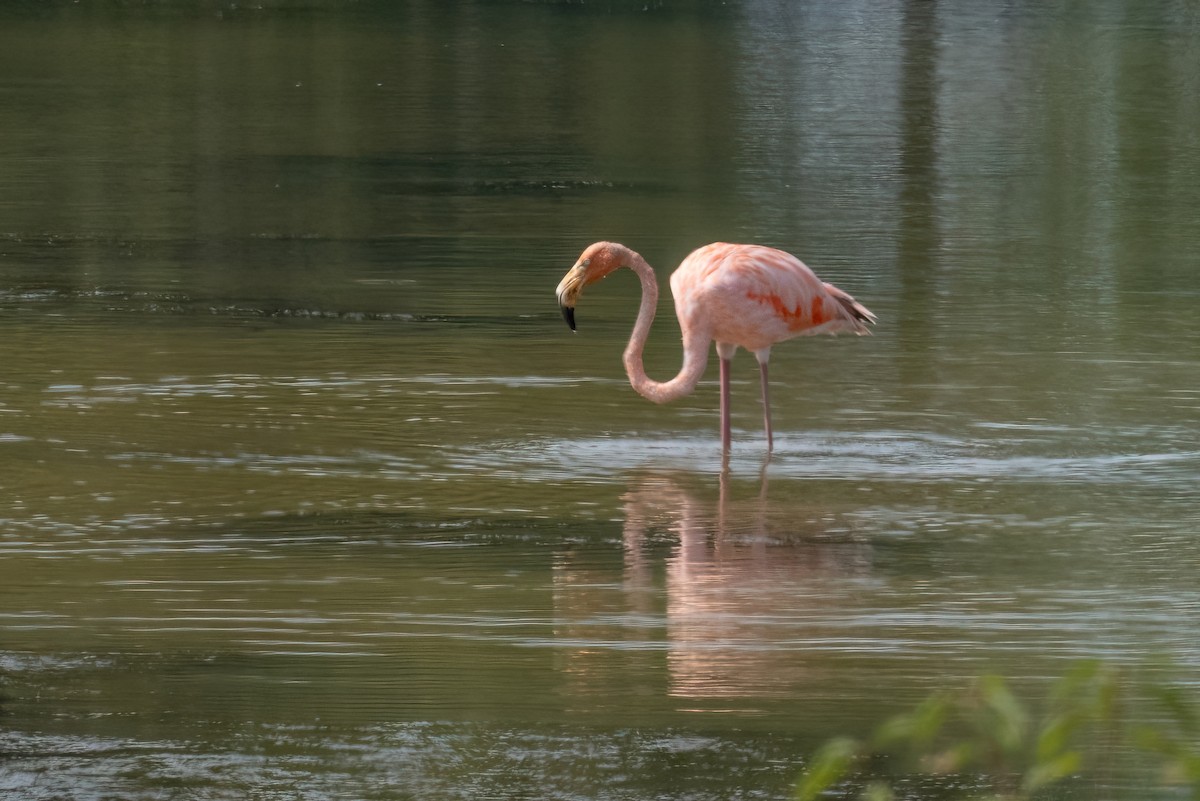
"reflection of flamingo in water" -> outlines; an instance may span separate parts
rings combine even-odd
[[[633,604],[648,604],[661,581],[666,595],[667,661],[671,696],[686,698],[737,698],[787,696],[811,679],[820,660],[798,658],[799,642],[828,636],[822,621],[838,615],[841,582],[871,575],[871,546],[851,536],[830,539],[823,511],[803,504],[770,504],[765,477],[758,497],[744,501],[732,500],[728,474],[722,473],[717,501],[691,489],[686,475],[652,474],[638,476],[624,495],[625,592]],[[657,568],[656,547],[649,547],[655,530],[669,529],[675,541],[661,578]]]
[[[804,499],[768,500],[765,478],[757,496],[740,494],[747,487],[723,472],[716,492],[694,473],[649,471],[632,475],[621,498],[623,557],[619,571],[593,548],[569,548],[555,558],[553,570],[555,661],[569,687],[564,694],[572,709],[611,711],[611,698],[657,697],[663,690],[664,669],[667,695],[677,700],[677,708],[698,711],[734,710],[752,714],[773,707],[772,699],[799,698],[828,682],[839,683],[836,658],[827,643],[845,635],[845,620],[857,612],[856,592],[873,583],[873,550],[870,542],[856,536],[849,520],[838,522],[837,510]]]
[[[763,246],[714,243],[690,253],[669,279],[683,336],[684,362],[678,376],[662,384],[647,377],[641,357],[656,310],[659,289],[653,270],[639,254],[618,243],[598,242],[588,247],[557,287],[557,297],[567,323],[574,330],[574,307],[584,287],[625,266],[639,275],[643,293],[637,319],[623,360],[634,390],[652,401],[665,404],[694,390],[707,364],[709,342],[715,341],[720,363],[721,450],[728,452],[730,445],[730,361],[739,345],[753,352],[760,366],[764,422],[769,452],[773,446],[768,389],[768,358],[772,344],[802,335],[847,333],[867,334],[875,316],[841,289],[821,281],[807,266],[790,254]]]

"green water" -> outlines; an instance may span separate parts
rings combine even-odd
[[[1169,662],[1186,681],[1199,681],[1200,546],[1200,15],[1190,3],[544,3],[407,1],[387,4],[21,4],[0,9],[0,791],[22,799],[784,799],[808,752],[829,735],[861,732],[934,689],[994,670],[1033,690],[1085,655],[1140,669]],[[630,390],[619,361],[639,296],[631,273],[588,290],[573,336],[560,319],[552,290],[583,248],[598,238],[628,243],[666,275],[695,246],[718,240],[761,242],[790,250],[880,316],[874,337],[786,342],[771,354],[777,452],[765,463],[755,366],[745,353],[734,364],[734,454],[723,476],[717,434],[716,364],[692,396],[660,408]],[[646,354],[648,373],[662,380],[679,369],[678,334],[665,296]]]

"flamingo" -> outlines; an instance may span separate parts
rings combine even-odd
[[[677,376],[663,383],[649,379],[643,366],[643,350],[655,315],[659,291],[654,271],[640,254],[621,244],[598,241],[586,248],[555,290],[567,326],[576,331],[574,310],[584,287],[621,268],[631,268],[640,278],[642,293],[640,308],[622,360],[632,387],[644,397],[659,404],[673,401],[693,391],[706,369],[710,341],[715,341],[720,363],[719,375],[722,453],[728,454],[731,443],[730,416],[730,363],[738,346],[753,352],[759,364],[767,453],[773,451],[768,372],[771,345],[797,336],[840,333],[869,334],[876,317],[849,294],[821,280],[801,261],[785,251],[758,245],[712,243],[691,252],[669,278],[683,341],[683,364]]]

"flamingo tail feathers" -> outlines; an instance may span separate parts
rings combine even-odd
[[[850,295],[832,284],[825,283],[824,287],[842,306],[853,322],[855,334],[870,334],[867,324],[875,324],[876,316],[868,309],[857,301]]]

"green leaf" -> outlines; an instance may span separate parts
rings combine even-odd
[[[1022,705],[1012,693],[1001,676],[983,676],[978,683],[987,714],[982,723],[985,732],[1006,752],[1014,753],[1020,750],[1028,725],[1028,715]]]
[[[1039,761],[1050,760],[1065,750],[1074,734],[1078,731],[1083,721],[1082,716],[1076,713],[1065,713],[1051,719],[1043,728],[1039,734],[1036,751],[1036,756]]]
[[[1095,684],[1101,673],[1101,664],[1098,660],[1092,659],[1082,661],[1073,666],[1066,674],[1055,682],[1051,694],[1051,700],[1057,702],[1071,702],[1075,697]]]
[[[860,801],[894,801],[895,796],[891,788],[887,784],[877,781],[869,784],[860,797]]]
[[[1195,708],[1184,696],[1180,688],[1172,686],[1155,687],[1151,692],[1158,702],[1166,708],[1182,731],[1189,735],[1196,735],[1198,718]]]
[[[844,778],[853,762],[857,759],[860,747],[856,740],[849,738],[837,738],[826,743],[814,756],[797,784],[794,795],[795,801],[814,801],[824,792]]]
[[[898,715],[886,721],[877,728],[873,740],[879,746],[883,747],[902,744],[918,750],[928,748],[941,731],[947,717],[951,701],[945,694],[937,693],[924,700],[911,712]]]
[[[1082,755],[1076,751],[1068,751],[1046,762],[1040,762],[1027,773],[1024,783],[1025,789],[1031,793],[1066,778],[1078,772],[1082,763]]]
[[[1173,738],[1168,736],[1156,728],[1145,725],[1141,725],[1134,728],[1131,735],[1133,743],[1139,748],[1166,756],[1173,757],[1178,756],[1183,750],[1179,743]]]
[[[961,742],[939,752],[926,754],[921,761],[921,765],[924,770],[933,774],[952,774],[960,771],[978,760],[979,752],[977,745],[971,742]]]

